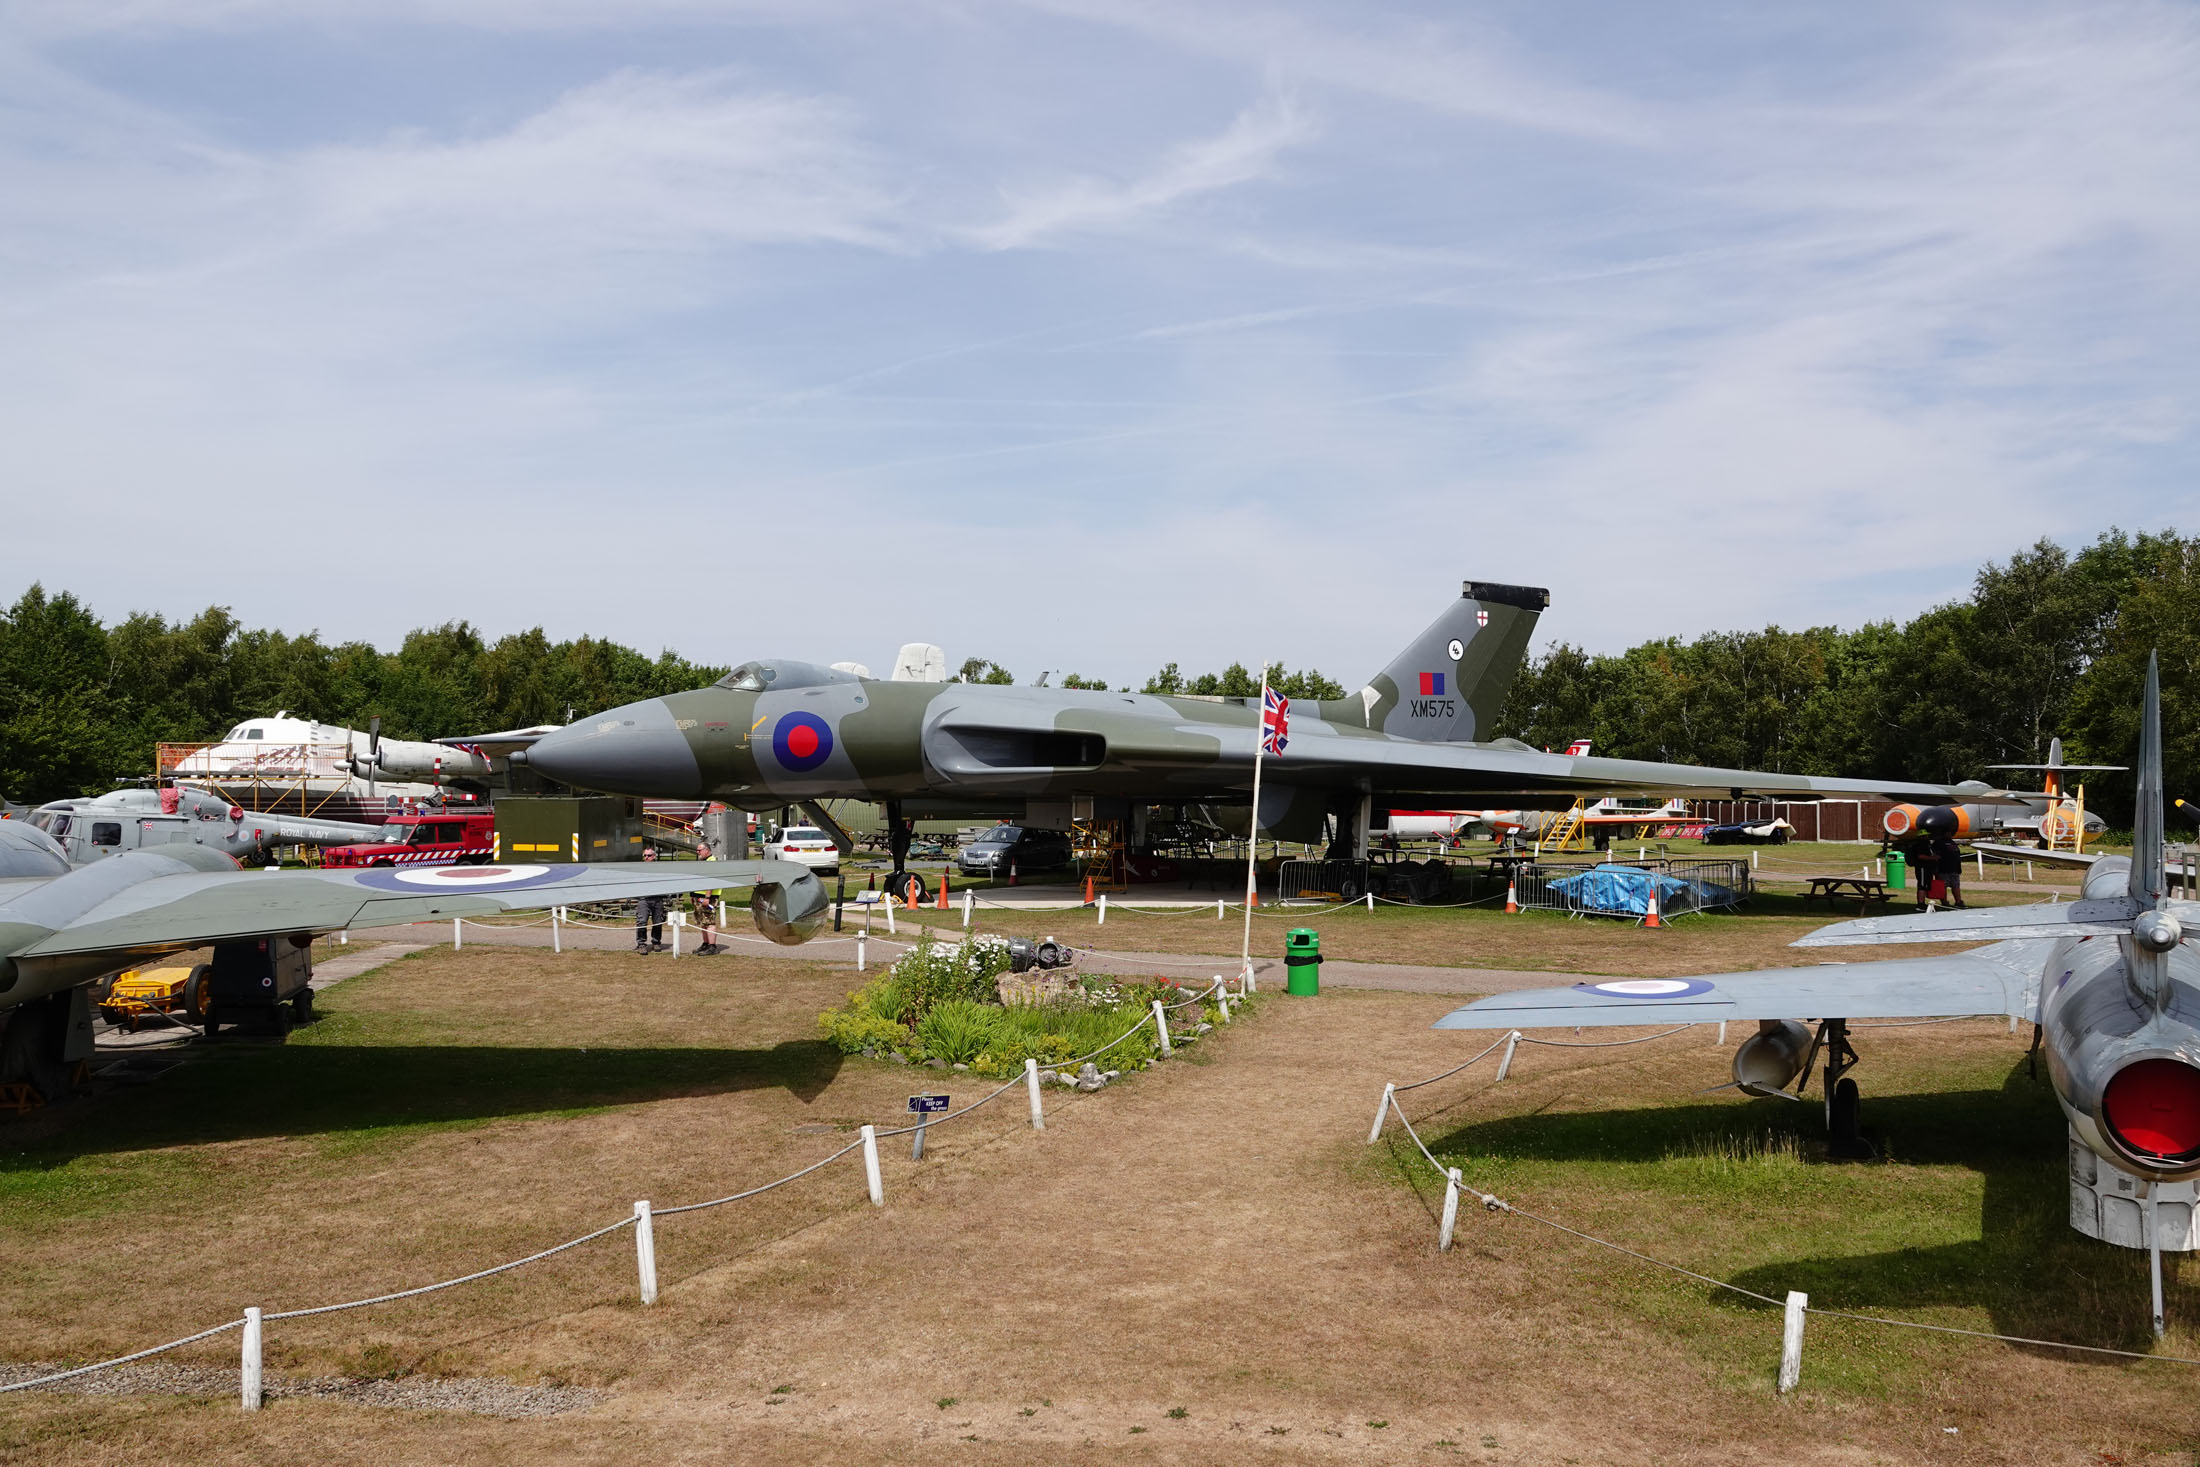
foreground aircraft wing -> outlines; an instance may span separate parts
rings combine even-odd
[[[805,868],[774,860],[557,865],[464,866],[268,872],[179,871],[117,885],[112,894],[49,926],[49,935],[17,951],[16,958],[31,961],[85,954],[172,952],[206,944],[282,933],[308,934],[453,917],[482,917],[508,912],[751,885],[778,888],[769,895],[797,921],[825,910],[824,890]],[[41,915],[24,903],[0,910],[0,926],[17,915],[35,922]],[[157,850],[116,857],[100,865],[118,870],[145,855],[160,860]]]
[[[1593,980],[1572,987],[1500,994],[1473,1002],[1441,1018],[1433,1028],[1469,1030],[1633,1026],[1832,1017],[1898,1019],[2031,1014],[2046,946],[2033,942],[2008,942],[1961,954],[1854,964],[1828,964],[1686,978]]]

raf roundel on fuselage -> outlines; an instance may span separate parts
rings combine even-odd
[[[817,769],[831,756],[834,741],[831,726],[823,719],[804,710],[784,714],[775,725],[772,737],[773,754],[779,763],[790,771],[804,773]]]

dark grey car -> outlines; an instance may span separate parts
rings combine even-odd
[[[1042,828],[1005,825],[990,829],[962,849],[957,858],[958,869],[966,876],[1007,876],[1012,866],[1019,875],[1065,867],[1072,863],[1072,853],[1068,836],[1063,832]]]

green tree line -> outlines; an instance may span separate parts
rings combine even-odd
[[[552,643],[539,627],[490,642],[464,621],[411,632],[393,653],[359,642],[330,645],[318,637],[244,628],[226,608],[213,607],[181,623],[141,612],[108,627],[74,597],[32,586],[0,618],[0,793],[28,803],[101,791],[152,773],[154,744],[216,738],[246,718],[289,709],[294,715],[362,729],[377,714],[388,737],[427,738],[552,722],[633,700],[695,687],[723,675],[726,669],[693,665],[668,650],[654,659],[616,643],[591,639]]]
[[[1968,597],[1929,610],[1909,621],[1790,631],[1779,628],[1654,640],[1608,656],[1560,642],[1532,659],[1514,686],[1500,732],[1543,748],[1590,736],[1598,754],[1809,774],[1950,781],[1977,778],[2037,789],[2036,776],[1993,774],[1991,765],[2041,762],[2058,734],[2072,763],[2129,764],[2135,755],[2145,663],[2150,649],[2161,654],[2166,774],[2172,793],[2200,800],[2200,537],[2110,531],[2074,553],[2048,541],[1978,571]],[[2089,803],[2116,825],[2128,820],[2131,780],[2120,776],[2087,776]]]
[[[2128,764],[2136,745],[2141,684],[2148,650],[2162,654],[2166,766],[2172,793],[2200,800],[2200,537],[2110,531],[2074,553],[2048,541],[1978,571],[1970,595],[1898,624],[1729,632],[1651,641],[1612,655],[1559,642],[1532,658],[1515,684],[1498,732],[1547,748],[1588,736],[1605,755],[1804,773],[1946,781],[1988,777],[1991,764],[2039,762],[2058,733],[2072,763]],[[357,728],[379,714],[390,737],[421,738],[547,722],[708,683],[725,671],[590,638],[552,643],[540,628],[489,641],[463,621],[411,632],[396,651],[242,626],[226,608],[212,607],[185,622],[140,613],[108,626],[72,596],[34,586],[0,617],[0,793],[29,802],[98,791],[151,773],[153,744],[215,737],[246,718],[279,710]],[[1144,692],[1253,697],[1260,678],[1242,665],[1191,676],[1171,662],[1145,682]],[[1270,681],[1292,698],[1338,698],[1344,690],[1317,670],[1293,671],[1271,667]],[[2091,801],[2119,824],[2131,790],[2124,776],[2088,779]],[[1012,682],[999,664],[973,658],[961,671],[971,681]],[[1102,686],[1072,673],[1062,686]]]

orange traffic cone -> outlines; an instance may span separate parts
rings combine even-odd
[[[1661,920],[1657,893],[1654,877],[1650,889],[1644,924],[1648,928],[1660,928],[1663,924]]]
[[[1507,914],[1516,914],[1520,909],[1517,901],[1516,886],[1516,881],[1509,879],[1505,908]]]
[[[936,906],[938,910],[944,911],[949,910],[949,885],[951,873],[951,867],[943,863],[942,879],[938,888]]]
[[[1094,877],[1088,872],[1085,879],[1084,898],[1084,904],[1090,906],[1094,904],[1095,898],[1095,892]]]

